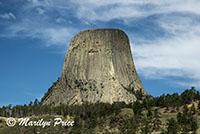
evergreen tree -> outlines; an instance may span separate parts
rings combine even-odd
[[[178,124],[174,118],[172,118],[168,120],[167,134],[177,134],[178,132],[178,126],[179,128]]]
[[[194,103],[191,108],[191,111],[194,116],[196,113],[196,109],[194,105]]]
[[[188,105],[184,105],[183,109],[183,113],[186,114],[190,111],[189,110],[187,106]]]
[[[33,104],[32,100],[31,102],[30,100],[29,106],[32,106]]]
[[[39,104],[39,100],[36,98],[34,102],[34,106],[35,105]]]
[[[151,134],[152,130],[151,132],[151,126],[150,126],[148,121],[146,121],[145,126],[141,129],[141,133],[144,134]]]
[[[198,126],[196,122],[197,121],[192,120],[191,123],[191,132],[192,130],[193,134],[196,134],[197,128],[198,130]]]
[[[182,115],[179,111],[177,115],[177,120],[178,124],[182,124]]]
[[[141,115],[142,114],[142,110],[143,108],[141,103],[137,100],[133,105],[133,110],[136,116],[137,115]]]
[[[162,121],[160,119],[160,114],[157,109],[154,110],[153,123],[153,130],[158,131],[160,128],[161,123],[162,125]]]
[[[198,110],[200,110],[200,102],[199,100],[198,106]]]

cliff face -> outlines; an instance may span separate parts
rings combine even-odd
[[[93,29],[91,30],[82,31],[75,36],[72,40],[65,59],[63,67],[62,74],[59,80],[57,80],[45,95],[42,100],[43,104],[51,105],[68,104],[80,104],[86,101],[94,103],[98,101],[112,103],[116,101],[123,101],[127,103],[137,100],[133,92],[139,90],[143,93],[146,94],[142,84],[138,76],[134,65],[129,42],[127,35],[123,31],[116,29]]]

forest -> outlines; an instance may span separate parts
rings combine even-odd
[[[135,93],[138,99],[137,101],[133,103],[127,104],[123,102],[116,102],[112,104],[104,103],[99,102],[94,104],[88,103],[87,102],[81,105],[66,105],[52,106],[42,105],[40,101],[36,99],[28,104],[11,106],[13,105],[4,106],[0,108],[0,117],[10,117],[18,118],[23,117],[38,118],[43,117],[48,118],[52,118],[56,116],[62,116],[63,119],[69,117],[75,121],[75,125],[72,127],[62,127],[56,130],[55,128],[55,133],[61,132],[61,130],[63,134],[65,132],[73,134],[81,134],[106,133],[141,134],[150,134],[154,133],[167,134],[198,134],[200,125],[200,93],[193,86],[191,89],[187,89],[180,94],[176,93],[170,94],[164,94],[158,97],[153,97],[149,95],[145,96],[140,92]],[[6,127],[4,120],[0,118],[0,133],[17,133],[15,132],[31,133],[39,131],[47,132],[51,130],[50,128],[43,129],[37,127],[29,128],[31,127],[24,128],[17,126],[10,128]]]

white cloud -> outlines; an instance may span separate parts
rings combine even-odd
[[[39,3],[39,1],[37,0],[29,0],[27,1],[31,2],[35,4]]]
[[[167,38],[159,40],[153,41],[152,43],[139,45],[132,45],[132,48],[133,54],[135,58],[135,63],[138,71],[142,74],[148,78],[156,78],[154,79],[169,77],[167,76],[172,76],[186,78],[193,79],[193,84],[197,84],[200,83],[200,63],[199,61],[200,57],[199,52],[200,54],[200,27],[199,26],[195,27],[192,27],[190,32],[179,33],[180,35],[175,36],[171,38]],[[186,84],[184,85],[191,84],[191,82],[184,82]],[[176,84],[183,84],[183,82],[179,82]],[[196,85],[196,86],[200,86],[200,85]]]
[[[37,8],[36,10],[39,14],[43,15],[46,11],[45,10],[41,8]]]
[[[91,21],[101,20],[102,21],[109,21],[113,19],[123,19],[135,17],[143,17],[158,14],[164,14],[176,12],[187,12],[196,14],[200,14],[200,1],[198,0],[185,0],[184,2],[181,0],[71,0],[67,1],[63,0],[57,0],[56,2],[52,0],[41,0],[43,1],[35,0],[28,0],[32,3],[27,7],[36,7],[38,6],[50,9],[51,10],[55,10],[59,12],[63,15],[66,15],[66,12],[62,12],[61,10],[69,9],[73,7],[74,12],[79,19],[83,19]]]
[[[69,46],[70,41],[73,36],[77,31],[77,29],[65,26],[49,26],[47,25],[43,26],[44,23],[42,21],[37,23],[30,20],[28,20],[24,19],[21,23],[18,24],[18,23],[11,25],[7,28],[3,35],[0,35],[2,37],[27,37],[39,39],[45,42],[44,45],[49,46],[61,46],[66,47],[68,44]]]
[[[185,82],[181,81],[177,81],[173,83],[184,85],[190,85],[200,86],[200,63],[199,61],[200,57],[199,52],[200,54],[200,24],[196,16],[191,15],[187,16],[179,15],[163,15],[158,19],[156,23],[161,27],[162,27],[164,31],[170,35],[162,38],[158,38],[152,41],[147,41],[142,44],[133,44],[132,47],[133,54],[135,57],[135,62],[137,69],[142,74],[148,78],[153,78],[155,79],[168,77],[173,76],[180,78],[192,79],[189,81]]]
[[[57,29],[53,28],[47,28],[49,29],[45,29],[43,33],[44,36],[46,36],[44,37],[48,39],[48,46],[53,44],[61,45],[65,44],[63,45],[69,45],[69,43],[73,35],[71,34],[75,32],[74,31],[73,29],[61,28]]]
[[[32,6],[45,6],[46,5],[47,6],[52,5],[53,1],[51,0],[27,0],[32,3]]]
[[[198,0],[187,0],[183,2],[182,0],[114,0],[116,1],[110,0],[95,0],[97,1],[91,0],[71,0],[71,3],[75,5],[78,8],[76,12],[78,17],[81,18],[86,18],[89,20],[95,20],[108,21],[114,19],[126,18],[137,17],[142,17],[151,15],[155,14],[159,14],[175,12],[189,12],[197,14],[200,14],[200,1]]]
[[[83,20],[83,23],[87,25],[89,25],[91,24],[87,21]]]
[[[0,18],[9,20],[10,19],[16,19],[15,15],[13,13],[9,12],[9,13],[0,14]]]
[[[58,23],[62,23],[67,21],[64,19],[65,18],[60,17],[56,19],[57,24]]]

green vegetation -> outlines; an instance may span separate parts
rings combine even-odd
[[[43,105],[36,99],[33,103],[32,101],[27,105],[17,105],[12,107],[12,105],[4,106],[0,108],[0,116],[3,118],[0,118],[0,134],[9,133],[9,134],[24,133],[48,133],[55,134],[59,133],[84,134],[140,134],[150,134],[154,133],[167,134],[187,134],[191,133],[195,134],[199,133],[200,117],[200,96],[199,92],[193,86],[190,90],[186,90],[180,95],[176,93],[172,94],[163,95],[159,97],[146,96],[142,96],[140,92],[136,93],[140,99],[134,103],[126,104],[123,102],[116,102],[112,104],[103,103],[99,102],[95,104],[85,103],[81,105],[74,105],[70,106],[66,105],[55,106],[57,107]],[[72,127],[64,127],[60,126],[52,127],[48,127],[42,128],[37,126],[33,127],[16,126],[9,128],[5,123],[4,118],[11,117],[16,117],[14,118],[27,117],[37,119],[45,118],[47,120],[51,120],[58,116],[62,117],[63,119],[70,118],[75,121],[75,125]]]

